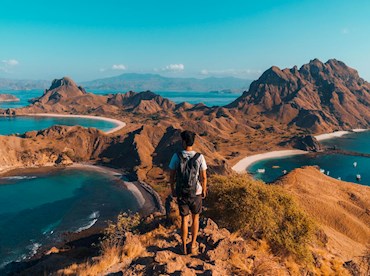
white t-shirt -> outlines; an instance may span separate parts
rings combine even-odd
[[[176,170],[180,162],[178,155],[175,153],[172,157],[170,162],[169,167],[172,170]],[[199,158],[198,157],[197,162],[200,162],[200,171],[204,171],[207,170],[207,165],[204,156],[201,154]],[[196,151],[189,151],[183,150],[182,152],[183,156],[189,159],[193,157],[196,153]],[[197,176],[198,180],[197,185],[196,195],[201,195],[202,193],[202,187],[199,181],[199,171]]]

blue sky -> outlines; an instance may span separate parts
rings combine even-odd
[[[248,1],[231,0],[227,1],[175,1],[128,1],[124,0],[86,1],[2,0],[0,12],[0,78],[52,79],[67,75],[78,81],[89,80],[131,72],[142,73],[157,73],[168,76],[186,77],[233,76],[251,79],[255,79],[266,69],[274,65],[282,67],[300,66],[315,57],[323,61],[333,58],[341,60],[359,71],[361,76],[370,82],[370,1],[366,0],[346,1],[342,0]]]

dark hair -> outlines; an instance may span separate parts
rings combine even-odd
[[[181,137],[184,142],[185,142],[186,146],[193,146],[195,139],[195,133],[191,131],[186,130],[182,132],[181,133]]]

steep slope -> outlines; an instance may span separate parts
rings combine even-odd
[[[230,108],[236,108],[248,114],[262,114],[283,123],[292,124],[317,132],[328,131],[339,128],[343,129],[356,128],[367,128],[370,124],[370,84],[359,77],[357,71],[347,66],[343,62],[332,59],[325,63],[315,59],[299,68],[295,67],[282,70],[274,66],[264,72],[260,78],[251,84],[250,89],[228,106]]]
[[[277,184],[281,185],[284,189],[297,198],[299,203],[321,226],[329,238],[327,246],[332,253],[340,256],[345,260],[349,260],[362,255],[370,241],[370,187],[337,180],[320,173],[318,169],[314,167],[306,167],[297,169],[280,179]]]

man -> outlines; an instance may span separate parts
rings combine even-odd
[[[196,240],[199,228],[199,217],[202,207],[202,198],[204,199],[207,194],[207,176],[206,174],[207,166],[203,155],[194,151],[193,146],[195,138],[195,133],[190,131],[183,131],[181,134],[183,151],[174,154],[170,162],[169,167],[171,171],[170,176],[170,180],[172,195],[177,198],[180,214],[182,219],[181,222],[182,249],[184,254],[187,255],[187,247],[188,229],[190,213],[191,212],[193,222],[191,228],[192,239],[191,244],[191,254],[196,254],[198,250],[198,246]]]

